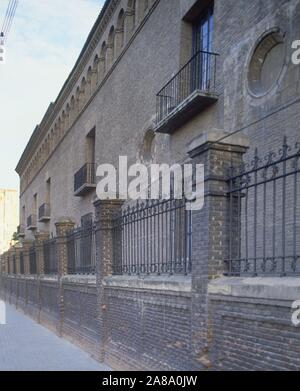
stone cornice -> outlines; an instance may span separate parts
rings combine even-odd
[[[40,124],[35,129],[20,159],[16,168],[16,172],[21,175],[32,156],[33,152],[40,143],[56,118],[80,77],[90,58],[97,46],[101,38],[101,37],[113,15],[115,10],[119,4],[121,0],[106,0],[106,1],[96,21],[76,62],[69,76],[63,86],[55,102],[50,104],[47,111]]]

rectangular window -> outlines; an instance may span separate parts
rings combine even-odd
[[[211,52],[213,47],[213,36],[214,28],[213,5],[204,11],[197,20],[194,24],[193,29],[193,54],[197,53],[198,51]]]
[[[89,164],[95,164],[95,128],[87,135],[86,140],[86,162]]]
[[[194,23],[193,26],[193,53],[194,59],[192,73],[192,80],[191,84],[193,90],[199,89],[203,91],[209,91],[211,87],[214,69],[214,59],[211,54],[213,46],[213,32],[214,28],[213,7],[211,6],[201,13]]]
[[[50,205],[51,193],[51,179],[49,178],[46,183],[46,204],[49,205]]]

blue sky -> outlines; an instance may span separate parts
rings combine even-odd
[[[14,170],[31,134],[36,126],[41,120],[50,102],[55,100],[65,80],[73,67],[91,28],[97,17],[103,5],[104,0],[20,0],[6,46],[6,64],[0,66],[0,141],[0,188],[19,188],[19,180]],[[1,27],[9,0],[0,0],[0,21]]]

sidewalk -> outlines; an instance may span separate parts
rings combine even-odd
[[[67,341],[60,338],[50,331],[15,309],[11,306],[7,305],[7,325],[0,325],[0,371],[108,371],[111,369],[94,360],[86,353]]]

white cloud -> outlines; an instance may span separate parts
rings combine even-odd
[[[14,169],[29,138],[36,125],[40,122],[50,102],[55,100],[64,82],[71,70],[76,60],[88,34],[100,11],[103,4],[102,0],[20,0],[19,4],[7,44],[7,58],[6,65],[0,65],[0,132],[1,138],[0,167],[0,187],[17,187],[18,179],[14,173]],[[0,0],[0,22],[4,15],[8,1]]]

